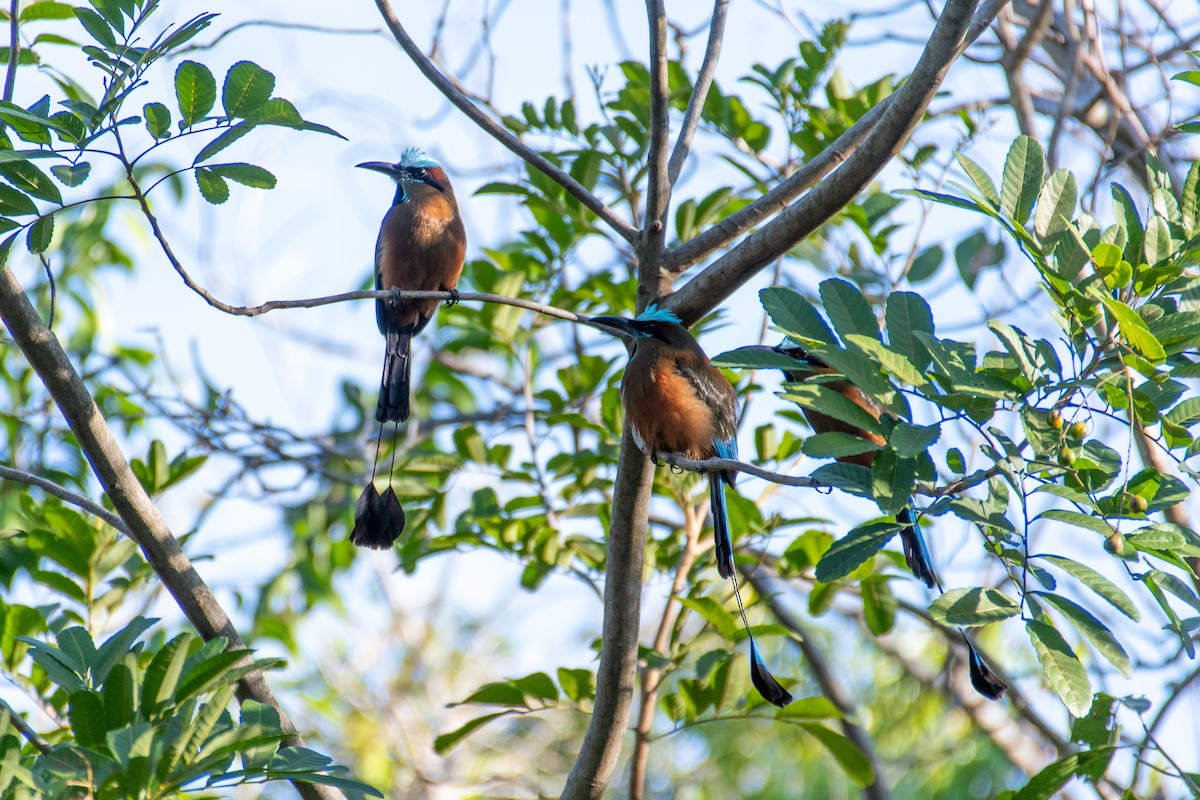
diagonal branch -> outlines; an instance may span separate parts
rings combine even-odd
[[[677,273],[700,261],[762,223],[778,212],[844,162],[875,129],[880,120],[897,100],[897,94],[890,95],[869,111],[819,155],[751,204],[711,226],[692,239],[669,251],[666,258],[667,267]],[[1010,0],[985,0],[973,17],[969,28],[955,55],[959,55],[988,28],[995,17]],[[915,71],[905,85],[911,84],[916,77]]]
[[[631,244],[636,242],[638,231],[567,173],[521,141],[464,95],[447,77],[443,75],[409,35],[393,11],[388,0],[374,0],[396,41],[426,78],[453,104],[478,126],[510,151],[553,179],[607,224],[621,237]]]
[[[668,169],[668,181],[673,186],[676,182],[687,159],[692,141],[698,126],[708,93],[711,87],[722,47],[729,0],[716,0],[711,20],[708,40],[701,67],[685,112],[679,135],[669,160]]]
[[[181,548],[162,515],[138,481],[106,421],[54,334],[44,325],[10,268],[0,270],[0,315],[11,336],[60,409],[118,515],[128,527],[129,534],[184,613],[203,638],[225,637],[231,650],[245,649],[245,644],[213,594]],[[276,708],[289,745],[303,744],[293,724],[279,705],[261,672],[255,671],[240,682],[239,699],[252,698]],[[307,800],[345,800],[342,792],[334,787],[295,782],[296,789]]]
[[[830,219],[856,197],[897,153],[917,125],[951,65],[965,45],[975,0],[950,0],[943,10],[932,35],[916,67],[904,85],[895,95],[872,132],[834,173],[811,192],[779,213],[776,218],[714,262],[664,304],[678,314],[686,324],[691,324],[720,304],[754,275]]]

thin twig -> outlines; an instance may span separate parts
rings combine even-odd
[[[20,53],[19,30],[19,0],[12,0],[10,10],[10,51],[8,55],[8,61],[4,87],[3,98],[4,102],[11,102],[14,93],[16,73]]]
[[[388,0],[376,0],[376,5],[397,42],[425,77],[453,104],[481,129],[509,150],[551,178],[592,211],[620,236],[631,244],[636,243],[638,231],[566,172],[525,144],[471,101],[446,76],[442,74],[411,38],[393,11]]]
[[[3,479],[42,489],[48,493],[97,517],[115,529],[128,536],[130,531],[121,518],[94,501],[47,479],[27,472],[0,465],[0,479]]]
[[[688,102],[679,134],[668,164],[668,181],[673,186],[676,182],[686,161],[716,70],[722,46],[728,7],[728,0],[716,0],[711,20],[708,40],[701,67]]]
[[[14,711],[8,703],[0,698],[0,711],[6,713],[13,725],[29,743],[42,753],[50,753],[51,745],[43,738],[18,714]]]
[[[652,252],[657,252],[660,246],[654,241],[665,239],[665,217],[670,203],[671,183],[668,177],[669,117],[670,106],[666,47],[667,37],[667,24],[664,0],[646,0],[650,48],[650,122],[648,134],[649,147],[647,158],[648,185],[644,223],[644,235]]]
[[[658,457],[669,466],[684,470],[705,473],[729,471],[742,472],[776,484],[813,488],[832,488],[830,485],[806,476],[797,476],[774,472],[747,463],[732,459],[714,458],[699,460],[689,459],[679,455],[662,453]]]

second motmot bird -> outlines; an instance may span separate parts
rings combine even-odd
[[[900,535],[906,561],[914,576],[929,588],[933,588],[937,581],[927,546],[909,505],[896,514],[896,520],[901,526]],[[829,375],[835,372],[827,363],[800,347],[781,345],[770,349],[783,354],[799,362],[796,370],[783,370],[786,380],[801,383],[818,375]],[[837,432],[850,434],[879,445],[885,445],[886,441],[883,437],[809,408],[803,408],[804,415],[815,433]],[[878,420],[886,412],[876,401],[858,387],[844,378],[836,378],[820,383],[826,388],[839,393]],[[871,451],[837,458],[839,462],[856,464],[871,469],[876,454]]]
[[[375,289],[395,289],[415,291],[455,291],[465,259],[466,235],[452,186],[442,166],[415,147],[404,150],[398,163],[366,162],[355,166],[386,174],[396,182],[396,194],[383,219],[375,249]],[[403,422],[408,418],[411,368],[410,339],[423,330],[435,314],[440,301],[436,299],[409,300],[388,298],[376,300],[376,322],[387,343],[376,418],[380,422]]]
[[[720,370],[710,365],[707,355],[673,312],[651,305],[635,319],[607,316],[591,318],[588,322],[626,339],[632,347],[621,385],[621,394],[626,413],[626,421],[640,450],[656,462],[661,455],[679,455],[696,461],[714,458],[737,459],[738,394]],[[737,471],[723,470],[709,473],[710,502],[717,567],[722,578],[732,578],[743,622],[749,630],[736,579],[725,487],[734,485]],[[752,682],[764,699],[783,708],[793,699],[767,669],[750,634]]]

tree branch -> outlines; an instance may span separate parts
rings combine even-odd
[[[776,218],[718,259],[666,301],[665,305],[678,314],[686,324],[691,324],[718,305],[759,271],[830,219],[856,197],[896,154],[916,126],[951,65],[964,46],[976,0],[948,0],[922,56],[909,78],[897,92],[873,131],[832,175],[815,189],[779,213]]]
[[[592,211],[621,237],[631,244],[637,243],[638,231],[566,172],[528,146],[479,108],[443,75],[409,35],[394,13],[388,0],[376,0],[376,4],[394,38],[424,76],[454,105],[467,117],[507,149],[551,178]]]
[[[130,536],[129,529],[122,519],[91,499],[70,490],[45,478],[26,472],[0,465],[0,478],[38,488],[99,518],[104,522],[127,536]]]
[[[626,427],[623,437],[613,502],[614,511],[609,536],[604,599],[604,615],[599,666],[596,677],[596,697],[588,728],[580,747],[579,755],[568,777],[560,800],[600,800],[616,766],[628,726],[636,680],[643,567],[649,502],[653,478],[649,462],[632,439],[631,428]]]
[[[668,169],[668,180],[671,186],[675,184],[687,159],[692,141],[698,126],[710,87],[713,81],[722,46],[728,7],[728,0],[716,0],[710,24],[709,36],[704,57],[685,112],[679,135],[669,160]]]
[[[670,203],[671,183],[668,177],[669,117],[670,105],[667,62],[667,24],[664,0],[646,0],[650,47],[650,124],[648,133],[649,145],[647,159],[648,185],[643,235],[657,244],[656,253],[660,250],[664,239],[665,217]]]
[[[225,636],[230,650],[245,649],[245,644],[210,590],[181,548],[161,514],[134,475],[110,428],[54,334],[46,328],[10,268],[0,270],[0,318],[60,409],[117,513],[128,527],[129,534],[193,626],[207,640]],[[261,672],[251,673],[240,682],[239,699],[252,698],[277,709],[289,745],[303,744],[294,726],[275,698]],[[334,787],[297,782],[293,785],[306,800],[344,800],[344,795]]]
[[[11,101],[14,93],[16,73],[19,61],[20,48],[19,33],[19,0],[12,0],[10,8],[10,43],[3,95],[3,99],[6,103]]]
[[[51,752],[51,745],[42,737],[18,714],[14,711],[8,703],[0,698],[0,711],[7,715],[12,724],[31,745],[40,752],[45,754]]]
[[[778,212],[844,162],[875,129],[880,121],[896,101],[898,93],[890,95],[869,111],[819,155],[751,204],[711,226],[687,242],[669,251],[666,257],[666,267],[677,273],[698,262],[743,234],[759,225]],[[954,56],[960,55],[988,26],[1009,0],[986,0],[973,17],[968,31]],[[905,84],[910,85],[917,77],[916,70]]]

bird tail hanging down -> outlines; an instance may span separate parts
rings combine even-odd
[[[721,473],[713,472],[710,476],[710,505],[714,528],[714,547],[718,570],[721,577],[726,580],[733,576],[734,568],[733,552],[723,478]]]
[[[933,588],[938,583],[928,548],[910,509],[906,507],[896,515],[897,522],[902,525],[900,535],[906,562],[916,578],[922,582],[929,588]]]
[[[387,346],[375,419],[379,422],[405,422],[409,416],[409,390],[411,366],[410,349],[411,333],[388,330],[386,334]]]

